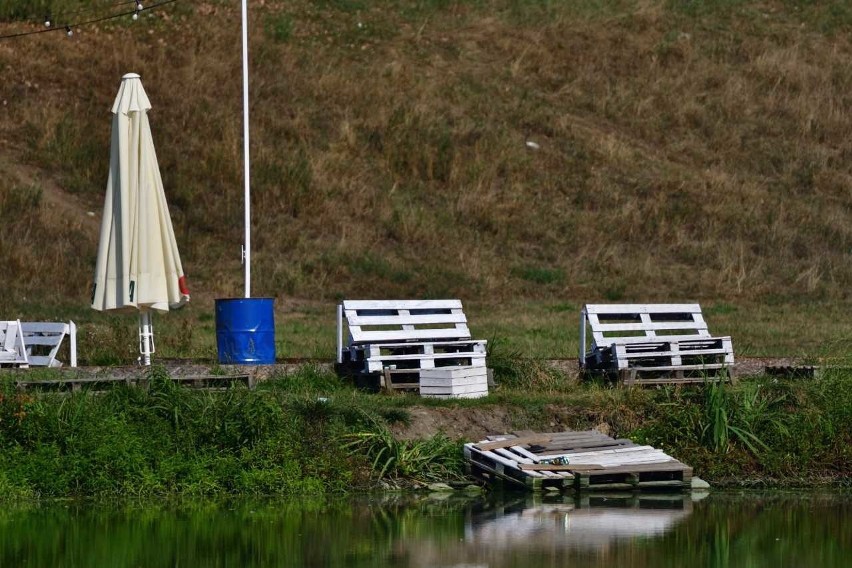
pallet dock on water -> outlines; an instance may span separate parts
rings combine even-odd
[[[465,443],[464,452],[467,466],[472,475],[489,483],[501,483],[534,491],[564,491],[571,489],[582,491],[664,489],[680,490],[691,488],[692,468],[659,450],[650,446],[638,445],[627,439],[614,439],[595,430],[537,434],[526,432],[497,436],[475,443]]]

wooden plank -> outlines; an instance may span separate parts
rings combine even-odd
[[[613,441],[612,438],[603,434],[585,434],[570,437],[556,436],[552,436],[552,444],[562,444],[567,445],[589,443],[605,443]]]
[[[619,466],[606,467],[601,473],[611,474],[630,473],[674,472],[678,472],[689,471],[691,475],[691,467],[676,461],[671,462],[647,464],[638,464]]]
[[[441,300],[343,300],[342,304],[345,310],[380,310],[403,309],[411,310],[434,309],[458,309],[462,308],[462,304],[460,300],[456,299],[443,299]]]
[[[684,480],[660,480],[656,481],[639,481],[638,486],[641,488],[649,489],[654,488],[683,487],[688,487],[688,482]]]
[[[440,388],[467,387],[472,386],[487,387],[487,377],[483,376],[479,377],[469,377],[458,379],[442,379],[426,378],[421,375],[419,383],[421,387]],[[486,367],[480,367],[485,371]]]
[[[407,340],[406,339],[416,340],[437,339],[435,340],[448,339],[470,339],[471,335],[469,329],[465,326],[457,328],[424,329],[406,330],[386,330],[364,331],[354,326],[349,328],[354,342],[373,343]]]
[[[430,345],[434,347],[449,347],[475,345],[486,345],[488,340],[476,340],[468,339],[466,340],[446,340],[425,341],[419,342],[415,341],[403,342],[382,342],[378,344],[381,348],[410,348],[420,346],[425,346]],[[357,351],[366,349],[370,345],[352,344],[351,349]]]
[[[395,361],[407,360],[410,361],[419,361],[419,365],[416,365],[409,368],[394,369],[393,372],[406,373],[417,373],[421,370],[435,367],[435,361],[443,359],[464,359],[468,361],[465,366],[480,366],[485,367],[486,361],[484,354],[461,354],[454,357],[442,354],[438,354],[434,357],[419,357],[413,359],[409,357],[405,359],[399,358],[383,358],[367,359],[365,369],[368,372],[381,372],[384,368],[394,364]]]
[[[480,450],[485,451],[500,448],[505,448],[513,446],[531,445],[532,444],[545,443],[550,440],[550,436],[546,434],[539,434],[522,438],[518,437],[498,441],[488,442],[479,442],[473,446]]]
[[[591,429],[593,430],[573,431],[566,431],[549,433],[554,440],[569,439],[573,439],[577,437],[592,436],[611,438],[606,434],[597,430]]]
[[[421,379],[438,380],[454,380],[477,379],[484,377],[487,379],[487,371],[481,367],[439,367],[432,369],[425,369],[420,372]]]
[[[487,390],[484,390],[479,392],[464,393],[454,394],[423,394],[422,396],[425,398],[450,399],[454,398],[463,399],[473,399],[486,397],[489,394]]]
[[[659,345],[672,341],[706,341],[725,338],[715,338],[709,334],[705,335],[698,335],[694,334],[686,335],[674,335],[658,336],[652,340],[645,334],[629,336],[608,336],[604,337],[603,334],[593,334],[594,338],[594,343],[593,348],[600,350],[611,348],[615,344],[655,344]]]
[[[552,464],[538,463],[530,464],[524,463],[519,465],[520,470],[545,471],[563,471],[580,472],[604,470],[604,466],[597,464],[579,464],[575,465],[569,464]]]
[[[607,443],[616,441],[614,438],[594,430],[589,432],[571,436],[564,436],[556,434],[552,436],[552,443],[555,444],[563,443],[565,444],[595,442]]]
[[[435,325],[444,324],[453,326],[458,323],[466,323],[467,319],[464,313],[458,314],[451,313],[445,314],[419,314],[397,315],[357,315],[359,314],[346,315],[350,326],[378,326],[383,325],[390,326],[413,325]]]
[[[612,449],[619,447],[634,447],[637,445],[628,440],[629,443],[616,441],[610,443],[604,442],[562,446],[556,445],[549,445],[539,452],[539,455],[545,456],[550,455],[557,455],[575,452],[585,452],[601,450]]]
[[[635,323],[623,323],[599,324],[592,330],[599,333],[614,332],[641,331],[656,330],[680,330],[689,329],[696,330],[696,336],[700,335],[700,331],[708,329],[697,324],[693,321],[683,321]]]
[[[671,371],[678,370],[682,371],[687,370],[697,370],[695,371],[705,370],[720,369],[729,367],[730,365],[723,363],[709,363],[705,364],[674,365],[654,366],[633,366],[629,367],[630,370],[639,371]]]
[[[514,460],[501,456],[491,451],[480,451],[479,454],[483,457],[490,459],[499,464],[519,471],[518,462]],[[542,473],[532,471],[528,474],[538,477],[545,477]],[[472,457],[476,452],[472,452]]]
[[[421,394],[453,394],[476,393],[488,392],[487,384],[456,385],[448,386],[425,386],[420,383],[419,388]]]
[[[498,448],[492,451],[508,459],[518,463],[518,469],[523,469],[522,465],[533,465],[529,459],[514,453],[504,448]],[[561,475],[555,472],[549,471],[539,471],[543,475],[541,476],[555,478],[561,477]]]
[[[649,445],[636,445],[620,448],[619,447],[605,450],[595,451],[588,451],[578,452],[573,455],[573,459],[584,455],[601,455],[622,454],[646,451],[661,451]]]
[[[481,352],[471,351],[463,351],[459,352],[416,353],[412,354],[371,354],[366,357],[365,361],[373,362],[378,361],[392,361],[415,360],[453,359],[456,358],[460,359],[471,358],[483,358],[487,355]]]
[[[660,351],[656,348],[642,347],[636,349],[628,345],[618,346],[617,352],[618,357],[635,358],[647,357],[664,358],[669,358],[677,356],[718,355],[725,355],[727,350],[723,347],[711,347],[693,348],[687,345],[684,350],[675,344],[667,351]]]
[[[69,324],[62,322],[21,322],[21,329],[26,333],[34,333],[61,334],[68,333],[69,328]]]
[[[631,384],[638,386],[674,385],[682,384],[687,385],[697,385],[707,383],[713,383],[731,380],[727,374],[711,376],[688,378],[668,378],[646,379],[639,377]]]
[[[692,304],[586,304],[584,310],[590,314],[630,314],[649,313],[653,314],[660,313],[701,313],[700,304]]]
[[[530,459],[534,463],[540,459],[538,455],[528,450],[520,445],[511,446],[512,451]]]

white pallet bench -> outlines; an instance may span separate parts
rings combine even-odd
[[[344,300],[338,305],[337,324],[337,364],[366,375],[380,373],[387,378],[400,374],[407,376],[406,387],[417,387],[420,370],[449,367],[486,367],[486,341],[472,339],[461,301],[456,299],[443,300]],[[348,333],[348,341],[344,342],[344,333]]]
[[[69,363],[71,367],[77,367],[76,325],[72,322],[21,322],[21,329],[30,364],[34,366],[59,367],[64,363],[57,358],[64,339],[68,337],[69,349]]]
[[[604,373],[617,377],[626,384],[658,384],[699,382],[727,378],[735,362],[731,337],[712,337],[698,304],[588,304],[581,310],[579,362],[581,370]],[[591,347],[587,351],[587,334],[590,329],[592,337]]]

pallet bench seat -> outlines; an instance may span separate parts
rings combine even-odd
[[[728,378],[728,372],[735,363],[731,337],[712,337],[698,304],[588,304],[581,310],[579,362],[581,370],[606,374],[617,377],[626,384],[656,384],[702,382],[708,379]],[[587,334],[590,329],[592,338],[590,347],[587,351]]]
[[[406,385],[417,387],[417,374],[423,369],[451,366],[485,367],[486,341],[472,339],[460,299],[444,300],[344,300],[338,305],[337,324],[337,363],[357,373],[365,374],[406,375]],[[348,341],[344,342],[344,331],[348,331]]]

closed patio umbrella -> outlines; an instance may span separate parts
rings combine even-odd
[[[140,363],[150,366],[150,356],[154,351],[151,311],[165,312],[181,307],[189,301],[189,293],[181,263],[161,178],[147,114],[151,106],[138,74],[130,73],[123,76],[120,88],[112,109],[112,131],[110,164],[92,293],[92,308],[101,311],[139,311]]]

